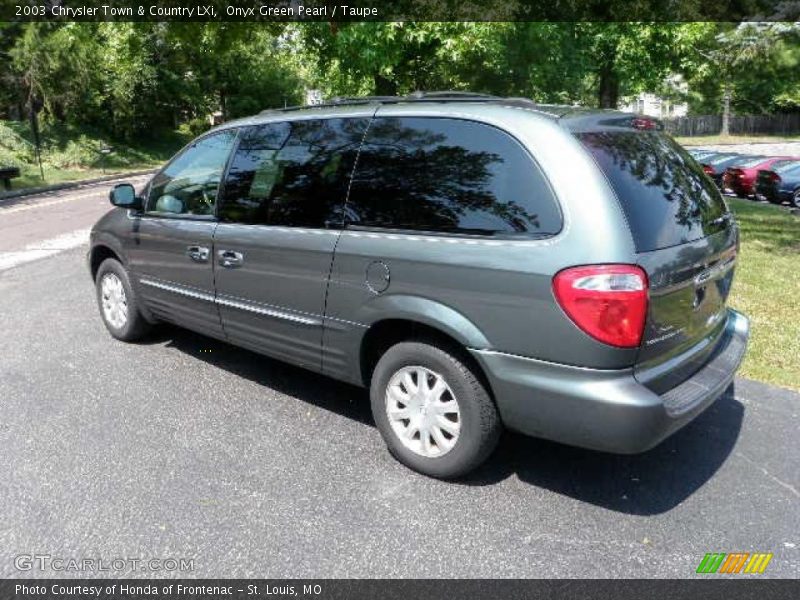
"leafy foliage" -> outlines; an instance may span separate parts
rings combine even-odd
[[[408,22],[340,23],[189,23],[185,22],[97,23],[0,23],[0,117],[26,118],[32,108],[44,120],[101,127],[117,138],[131,139],[185,124],[193,133],[203,128],[212,113],[219,112],[223,120],[302,101],[305,88],[321,89],[325,96],[372,94],[404,94],[417,90],[450,89],[528,97],[539,101],[613,107],[622,97],[643,91],[663,92],[664,80],[678,73],[688,82],[690,106],[697,112],[719,113],[725,92],[734,111],[754,113],[798,109],[800,105],[800,34],[795,23],[776,23],[735,25],[723,23],[543,22]],[[598,18],[614,18],[598,5]]]

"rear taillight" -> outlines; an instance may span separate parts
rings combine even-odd
[[[713,167],[709,166],[710,165],[703,164],[702,167],[705,174],[710,175],[714,175],[714,171]]]
[[[778,174],[774,172],[769,172],[769,180],[775,183],[779,183],[781,181],[781,177]]]
[[[618,347],[635,347],[640,344],[646,319],[648,299],[648,283],[646,273],[639,267],[631,265],[594,265],[568,268],[559,272],[553,279],[553,289],[557,302],[574,323],[583,331],[601,342]]]

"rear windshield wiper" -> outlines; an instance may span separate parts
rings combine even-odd
[[[724,225],[728,224],[731,218],[731,212],[727,212],[719,217],[709,222],[710,227],[711,226]]]

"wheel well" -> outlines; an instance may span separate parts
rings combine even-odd
[[[120,262],[122,262],[117,254],[107,246],[99,245],[92,249],[90,266],[91,270],[92,280],[96,279],[96,275],[100,265],[105,260],[108,258],[113,258]]]
[[[409,340],[416,340],[432,343],[447,350],[460,359],[479,379],[492,397],[492,392],[488,379],[480,365],[468,350],[458,340],[436,328],[419,322],[403,319],[391,319],[378,322],[372,325],[365,335],[361,343],[360,360],[362,379],[365,386],[369,387],[374,369],[382,355],[392,346],[398,343]]]

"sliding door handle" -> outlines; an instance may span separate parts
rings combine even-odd
[[[235,268],[243,264],[244,257],[243,253],[230,250],[220,250],[218,253],[218,261],[221,266],[228,268]]]
[[[196,262],[207,262],[209,258],[210,252],[209,248],[195,245],[187,246],[186,252],[187,256],[191,259]]]

